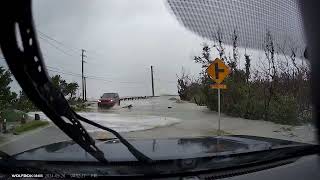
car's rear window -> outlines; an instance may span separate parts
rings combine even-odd
[[[102,97],[103,98],[112,98],[117,96],[117,94],[115,93],[104,93]]]

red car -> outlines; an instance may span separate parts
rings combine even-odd
[[[110,108],[117,104],[118,105],[120,105],[120,99],[118,93],[104,93],[98,101],[98,107],[101,108]]]

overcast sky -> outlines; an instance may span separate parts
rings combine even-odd
[[[135,95],[151,95],[151,89],[150,66],[154,65],[155,91],[157,95],[165,93],[172,94],[177,94],[176,79],[176,74],[179,74],[182,66],[193,75],[197,75],[200,71],[200,66],[192,62],[192,56],[200,52],[201,48],[201,44],[204,40],[188,31],[180,25],[168,10],[164,0],[133,0],[82,1],[76,0],[62,1],[38,0],[33,3],[34,16],[36,27],[39,31],[63,43],[64,44],[54,44],[66,52],[64,53],[49,45],[46,37],[39,35],[39,39],[46,63],[53,70],[71,73],[81,74],[81,49],[86,49],[85,68],[85,75],[96,78],[87,80],[87,93],[89,97],[98,97],[104,92],[119,92],[120,96]],[[60,74],[69,81],[76,81],[80,83],[81,78],[73,76]],[[51,71],[50,74],[57,74]],[[102,80],[94,80],[98,78]]]
[[[81,49],[85,49],[85,76],[88,76],[87,83],[87,94],[89,98],[98,98],[103,92],[117,92],[122,96],[151,95],[151,83],[150,66],[154,65],[155,95],[168,94],[177,94],[176,74],[180,74],[182,67],[196,78],[201,70],[201,65],[193,63],[193,56],[200,55],[202,43],[208,41],[194,34],[179,24],[175,17],[170,13],[165,0],[93,0],[89,1],[81,0],[33,0],[33,6],[34,18],[39,40],[46,64],[50,70],[49,75],[59,74],[68,81],[77,81],[81,87]],[[257,60],[264,56],[263,52],[247,49],[253,60],[253,68]],[[243,67],[244,50],[240,48],[240,61]],[[218,53],[214,50],[211,58],[218,57]],[[231,49],[227,47],[226,53],[228,57]],[[18,90],[17,86],[13,83],[13,89]],[[5,62],[0,61],[0,65]]]

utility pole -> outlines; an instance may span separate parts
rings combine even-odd
[[[81,50],[82,54],[81,52],[82,64],[82,100],[85,100],[85,93],[84,78],[84,57],[86,57],[84,54],[85,50],[83,49]]]
[[[87,101],[87,95],[86,86],[87,88],[86,83],[86,77],[84,75],[84,93],[85,101]]]
[[[153,66],[151,66],[151,75],[152,89],[152,96],[154,96],[154,84],[153,71]]]

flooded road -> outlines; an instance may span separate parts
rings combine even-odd
[[[141,138],[150,137],[179,137],[202,136],[216,136],[218,127],[218,116],[217,112],[210,111],[204,106],[198,106],[195,104],[186,102],[178,103],[176,101],[168,100],[171,98],[164,96],[150,100],[151,105],[142,105],[143,109],[138,107],[129,111],[124,111],[119,113],[145,114],[169,117],[177,119],[181,121],[170,126],[154,128],[150,130],[131,132],[124,134],[128,137],[137,137]],[[316,143],[316,130],[314,126],[310,124],[308,124],[301,126],[293,126],[276,124],[272,122],[260,120],[250,120],[241,118],[231,117],[222,114],[221,121],[221,129],[223,134],[246,135],[250,135],[267,137],[290,140],[311,143]],[[169,110],[168,107],[172,107]]]
[[[180,101],[178,96],[162,96],[148,99],[135,100],[131,101],[121,101],[121,106],[116,106],[110,109],[98,109],[95,103],[90,106],[90,112],[80,112],[80,114],[89,119],[121,132],[125,137],[152,138],[204,136],[217,136],[218,120],[217,113],[209,110],[204,106],[197,106],[196,104]],[[313,143],[315,142],[315,129],[312,125],[296,126],[292,126],[276,124],[272,122],[260,120],[250,120],[226,116],[222,114],[221,121],[221,129],[223,134],[251,135],[275,138]],[[96,137],[106,138],[112,136],[111,135],[89,125],[84,124],[88,131]],[[133,106],[130,108],[123,108],[129,105]]]
[[[209,111],[205,106],[198,106],[192,103],[178,101],[174,99],[178,97],[163,96],[149,99],[121,102],[121,105],[107,110],[102,110],[98,109],[96,104],[91,105],[89,112],[81,112],[79,113],[89,119],[119,131],[124,137],[141,138],[147,139],[154,138],[185,137],[206,136],[217,136],[218,120],[217,112]],[[266,121],[260,120],[250,120],[226,116],[222,114],[221,121],[221,129],[225,135],[231,134],[238,135],[250,135],[275,138],[310,143],[316,143],[315,136],[315,128],[311,125],[295,126],[281,125]],[[0,146],[0,150],[12,154],[40,146],[62,141],[70,139],[65,134],[53,124],[46,128],[25,134],[14,139],[7,143]],[[83,123],[85,127],[94,138],[112,138],[114,136],[104,131]],[[130,109],[122,107],[133,105]],[[40,113],[41,119],[45,119],[44,115]],[[34,113],[30,113],[30,116],[34,116]]]

